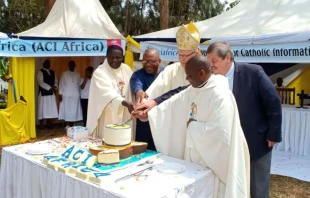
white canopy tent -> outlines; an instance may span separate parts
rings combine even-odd
[[[106,39],[121,40],[122,46],[126,45],[125,39],[112,21],[107,13],[98,0],[57,0],[54,4],[49,14],[43,23],[26,31],[16,34],[19,38],[26,39],[58,39],[56,38],[65,39]],[[103,56],[92,56],[91,65],[98,66],[103,60]],[[42,58],[37,58],[37,64],[41,66]],[[59,56],[63,56],[61,53]],[[34,57],[40,57],[39,55]]]
[[[310,37],[310,14],[308,11],[310,4],[310,0],[243,0],[235,7],[228,11],[209,19],[195,23],[201,34],[202,42],[200,48],[204,54],[209,44],[218,41],[225,41],[232,45],[235,55],[236,61],[241,62],[274,63],[310,63],[310,47],[309,43]],[[138,36],[134,37],[137,41],[141,41],[141,49],[132,48],[135,52],[139,52],[143,53],[147,48],[152,47],[157,48],[160,52],[162,60],[167,61],[177,61],[177,47],[175,41],[175,35],[179,27],[168,29]]]
[[[299,41],[304,41],[309,39],[309,33],[305,34],[302,32],[310,31],[310,14],[309,10],[310,4],[310,0],[242,0],[237,6],[230,10],[212,18],[195,23],[201,34],[201,38],[218,40],[217,39],[234,42],[240,44],[252,43],[253,38],[256,38],[256,44],[262,44],[266,42],[270,43],[277,42],[283,42],[286,36],[285,42],[290,41],[296,42]],[[157,40],[161,38],[174,38],[178,27],[168,29],[134,37],[134,38],[139,39],[144,38]]]
[[[0,32],[0,39],[4,39],[9,38],[7,34]]]
[[[41,24],[33,28],[23,32],[16,34],[19,36],[42,37],[55,37],[78,38],[85,38],[108,39],[125,39],[118,30],[102,6],[99,0],[57,0],[45,21]]]
[[[92,44],[96,42],[101,48],[106,50],[111,40],[121,42],[122,46],[125,46],[126,42],[124,38],[114,24],[98,0],[57,0],[51,10],[45,21],[39,25],[26,31],[16,34],[19,40],[28,40],[25,44],[38,41],[43,44],[40,46],[46,46],[50,47],[57,44],[57,51],[43,48],[37,55],[31,56],[35,58],[35,74],[42,66],[42,62],[48,58],[51,60],[51,66],[59,80],[62,72],[66,70],[69,60],[74,60],[77,66],[76,70],[82,77],[84,74],[85,68],[91,65],[96,69],[104,59],[104,55],[101,50],[98,55],[93,55],[84,49],[79,48],[79,50],[74,51],[77,47],[79,45],[90,43]],[[64,46],[64,42],[69,50],[63,52],[59,46]],[[36,82],[35,89],[35,93],[38,93],[38,86]],[[27,100],[35,100],[33,98]],[[52,52],[52,55],[47,52]],[[34,101],[37,103],[38,99]],[[37,109],[37,104],[35,106]]]

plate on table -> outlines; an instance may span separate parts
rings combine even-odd
[[[48,154],[52,152],[52,150],[51,146],[47,145],[29,145],[27,148],[26,153],[28,154],[35,155],[39,155]]]
[[[163,163],[158,165],[157,164],[155,168],[160,172],[167,174],[174,174],[181,173],[185,171],[186,171],[186,167],[184,165],[177,163],[170,163],[166,162],[168,163]]]

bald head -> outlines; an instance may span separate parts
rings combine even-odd
[[[158,56],[159,58],[159,53],[157,49],[153,48],[147,48],[149,49],[145,50],[144,54],[154,54]]]
[[[199,70],[203,70],[208,73],[211,73],[211,68],[210,63],[206,57],[202,55],[195,55],[195,56],[188,60],[188,62],[187,62],[185,67],[189,68],[187,69]]]
[[[211,74],[211,68],[210,63],[206,57],[202,55],[196,55],[191,58],[188,61],[185,66],[186,76],[187,74],[186,78],[190,83],[193,87],[198,87],[202,84],[207,81]]]
[[[149,74],[150,74],[154,75],[159,73],[159,68],[161,61],[158,50],[154,48],[149,48],[144,52],[143,57],[143,62],[142,60],[144,70]]]

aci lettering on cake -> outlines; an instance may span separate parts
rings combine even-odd
[[[92,154],[85,150],[80,149],[74,146],[73,146],[70,148],[61,155],[62,157],[67,159],[69,161],[73,162],[77,162],[84,165],[88,168],[91,168],[97,161],[97,156],[92,155]]]
[[[111,174],[99,172],[98,170],[92,168],[97,162],[97,156],[92,155],[92,154],[85,150],[80,149],[74,146],[72,146],[67,150],[59,156],[52,155],[50,156],[44,156],[43,160],[43,164],[45,164],[50,168],[57,171],[62,172],[66,174],[74,175],[78,178],[85,180],[89,180],[95,183],[100,184],[101,184],[101,177],[107,176]]]
[[[139,158],[140,154],[143,155],[149,152],[145,152],[147,147],[147,143],[139,142],[132,142],[128,145],[124,146],[108,146],[110,145],[97,146],[89,148],[89,151],[73,146],[68,149],[59,156],[52,155],[50,156],[44,156],[43,163],[54,170],[68,174],[73,175],[80,179],[88,180],[94,183],[101,184],[105,176],[111,175],[108,173],[102,173],[118,167],[119,167],[122,159],[122,166],[123,166],[129,163],[133,160],[136,161],[142,158]],[[120,142],[122,144],[127,143],[128,140]],[[133,158],[128,158],[136,154],[139,154]]]

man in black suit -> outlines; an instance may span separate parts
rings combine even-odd
[[[282,114],[280,98],[273,84],[262,68],[258,65],[234,62],[234,52],[228,44],[223,42],[217,42],[210,45],[207,51],[208,58],[211,63],[213,73],[224,75],[228,78],[230,88],[234,94],[237,104],[242,128],[244,132],[249,148],[251,160],[251,198],[265,198],[269,197],[270,170],[271,162],[271,150],[276,142],[281,142],[282,137],[281,134]]]

